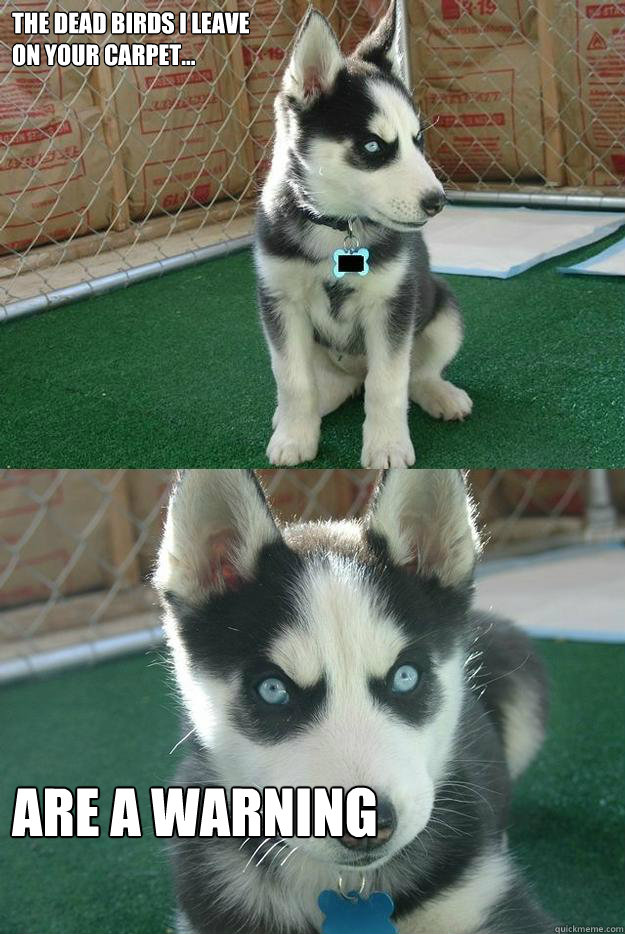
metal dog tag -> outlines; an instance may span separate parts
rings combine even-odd
[[[344,895],[332,890],[325,890],[320,893],[318,904],[325,916],[320,934],[398,934],[396,926],[390,919],[394,909],[394,902],[390,895],[384,892],[374,892],[364,899],[358,892],[350,892]]]
[[[369,267],[368,263],[369,253],[368,249],[364,248],[358,249],[338,249],[333,253],[334,263],[333,273],[335,277],[339,279],[348,273],[356,273],[361,276],[367,275],[369,271]]]
[[[367,275],[369,271],[368,259],[370,254],[367,248],[360,248],[358,239],[353,230],[353,218],[348,218],[347,223],[347,235],[344,240],[344,248],[335,250],[333,256],[334,261],[333,274],[338,279],[349,273],[355,273],[361,276]]]

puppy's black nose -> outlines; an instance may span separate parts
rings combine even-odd
[[[424,212],[429,216],[433,216],[440,212],[446,203],[447,200],[443,192],[435,191],[431,191],[424,195],[421,200],[421,206]]]
[[[396,825],[396,813],[394,807],[388,799],[378,797],[377,802],[377,835],[374,837],[367,837],[357,838],[347,834],[340,839],[340,843],[348,849],[358,850],[372,849],[380,846],[390,840],[394,832]]]

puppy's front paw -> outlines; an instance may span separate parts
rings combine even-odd
[[[407,430],[395,435],[390,435],[386,433],[371,431],[365,426],[361,459],[362,466],[371,468],[406,467],[413,465],[415,461],[414,449]]]
[[[473,404],[471,399],[465,391],[448,381],[438,378],[424,378],[412,383],[410,389],[410,396],[413,401],[418,403],[432,417],[445,420],[462,420],[471,414]]]
[[[300,463],[314,459],[317,452],[319,437],[319,426],[307,426],[293,422],[285,423],[278,421],[267,449],[267,457],[274,466],[294,466]]]

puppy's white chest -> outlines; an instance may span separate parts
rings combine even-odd
[[[359,354],[364,352],[366,333],[371,319],[385,314],[390,300],[396,295],[406,274],[409,259],[406,252],[377,266],[375,259],[375,250],[371,251],[372,260],[368,274],[348,273],[338,279],[333,273],[334,266],[333,249],[337,246],[336,232],[328,231],[324,233],[325,242],[331,239],[325,234],[335,234],[334,242],[315,243],[316,262],[276,258],[261,254],[259,265],[261,275],[271,292],[279,298],[292,313],[308,314],[318,339],[340,352]]]
[[[359,276],[346,276],[340,279],[335,278],[324,271],[324,275],[318,277],[311,295],[308,310],[312,323],[318,336],[332,345],[343,350],[354,341],[362,325],[363,312],[367,305],[367,296],[369,291]]]
[[[356,273],[351,273],[339,278],[333,276],[331,265],[325,266],[319,263],[315,289],[309,310],[314,324],[317,329],[339,338],[349,336],[357,326],[365,327],[369,315],[383,313],[385,306],[396,292],[401,281],[401,269],[394,268],[371,269],[367,275],[361,276]]]

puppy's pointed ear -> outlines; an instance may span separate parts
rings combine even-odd
[[[366,61],[391,74],[403,82],[404,78],[400,47],[400,20],[396,0],[391,0],[386,13],[373,32],[364,38],[354,51],[354,56]]]
[[[303,106],[307,106],[315,101],[320,94],[331,89],[337,74],[344,61],[334,31],[325,17],[315,10],[310,9],[295,38],[292,55],[283,78],[283,92]]]
[[[252,576],[260,549],[265,545],[280,539],[280,534],[270,510],[259,482],[252,471],[236,470],[189,470],[181,473],[171,495],[153,583],[163,597],[170,594],[192,604],[197,604],[214,593],[221,593]]]
[[[479,540],[474,521],[474,509],[461,472],[454,470],[392,469],[384,472],[374,493],[368,516],[369,531],[384,538],[393,561],[427,577],[435,576],[445,586],[459,585],[471,578],[475,561],[480,549]]]

